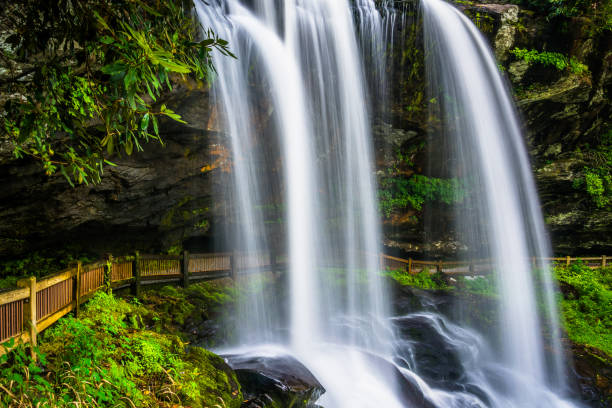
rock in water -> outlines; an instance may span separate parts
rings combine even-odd
[[[267,357],[248,355],[230,355],[225,357],[228,364],[234,369],[241,384],[246,401],[242,406],[251,408],[262,407],[285,407],[289,408],[314,407],[313,402],[326,391],[323,387],[306,367],[293,357],[286,355]]]

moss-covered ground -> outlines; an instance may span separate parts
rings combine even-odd
[[[242,402],[240,386],[234,373],[220,357],[202,348],[188,345],[185,341],[186,336],[180,332],[181,320],[192,314],[197,306],[190,303],[190,295],[205,298],[209,309],[229,299],[229,292],[222,286],[205,283],[186,289],[165,288],[144,294],[141,299],[124,299],[101,292],[84,306],[79,317],[66,316],[40,336],[37,361],[32,360],[23,345],[0,357],[0,405],[10,407],[63,407],[67,406],[94,407],[239,407]]]
[[[581,264],[576,264],[568,267],[555,267],[555,275],[560,285],[563,295],[560,301],[563,314],[564,326],[570,339],[578,344],[597,349],[604,353],[596,353],[612,365],[612,267],[593,269]]]

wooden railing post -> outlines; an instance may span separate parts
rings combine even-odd
[[[384,255],[381,251],[381,253],[379,253],[379,270],[384,272],[386,268],[385,269],[385,264]]]
[[[31,354],[33,359],[36,359],[36,355],[34,348],[37,344],[37,331],[36,327],[37,315],[36,296],[37,290],[36,277],[32,277],[18,281],[18,286],[21,287],[30,289],[29,302],[29,307],[24,307],[23,312],[24,313],[23,322],[29,325],[29,334],[31,347]]]
[[[606,255],[602,255],[602,259],[601,264],[602,268],[605,268],[607,263],[607,257]]]
[[[436,271],[438,274],[442,273],[443,265],[443,261],[439,260],[436,266]]]
[[[106,292],[109,293],[111,292],[112,273],[113,263],[113,258],[112,254],[108,254],[108,255],[105,267],[104,266],[103,287],[104,287]]]
[[[236,251],[233,251],[230,255],[230,278],[235,279],[236,277],[236,271],[237,267],[236,262],[237,262]]]
[[[141,277],[140,263],[139,260],[140,256],[138,251],[136,251],[132,267],[133,273],[132,294],[136,297],[140,297]]]
[[[468,270],[471,275],[475,274],[474,273],[475,267],[474,262],[475,261],[471,260],[469,262]]]
[[[76,267],[76,271],[74,281],[74,292],[75,306],[74,313],[75,317],[78,317],[80,311],[81,285],[82,262],[78,260]]]
[[[279,270],[277,262],[277,255],[275,250],[271,248],[270,253],[270,263],[272,272],[275,273],[279,272]]]
[[[566,264],[568,267],[571,263],[571,258],[572,257],[568,256],[566,258]]]
[[[182,262],[182,267],[183,283],[183,287],[186,288],[189,286],[189,252],[186,250],[183,251]]]
[[[408,261],[408,273],[411,274],[412,274],[412,258],[410,257]]]

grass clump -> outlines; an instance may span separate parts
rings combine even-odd
[[[99,291],[84,309],[81,318],[65,317],[42,335],[38,351],[39,361],[33,361],[21,346],[0,358],[0,383],[5,388],[0,396],[0,405],[10,407],[32,407],[39,406],[62,407],[72,406],[129,407],[211,407],[221,404],[228,407],[238,407],[242,400],[239,385],[233,372],[220,357],[197,347],[186,350],[186,344],[177,336],[158,333],[147,329],[145,322],[153,320],[157,312],[134,302],[129,302]]]
[[[386,271],[384,275],[388,276],[403,286],[410,286],[422,289],[450,289],[443,274],[438,272],[432,274],[427,268],[415,274],[411,274],[403,270],[397,269]]]
[[[559,266],[555,268],[555,275],[560,284],[564,297],[560,300],[563,313],[564,325],[570,339],[576,343],[596,348],[605,353],[612,362],[612,267],[592,269],[580,262],[569,266]]]
[[[497,292],[497,287],[495,279],[492,274],[482,276],[466,277],[461,276],[455,277],[449,281],[448,277],[440,272],[431,273],[427,268],[418,273],[410,274],[401,268],[394,270],[389,270],[384,274],[403,286],[410,286],[422,289],[443,290],[456,290],[476,294],[488,296],[494,296]]]

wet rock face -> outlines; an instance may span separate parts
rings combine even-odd
[[[107,167],[101,185],[71,188],[61,176],[46,178],[38,164],[27,160],[14,160],[10,144],[0,139],[0,257],[17,256],[33,249],[77,243],[86,244],[88,249],[123,253],[132,249],[157,250],[187,241],[223,241],[223,233],[231,222],[232,204],[223,191],[231,178],[223,171],[230,166],[229,143],[219,131],[216,108],[210,105],[207,90],[176,87],[166,104],[185,117],[189,125],[166,122],[161,127],[166,148],[150,143],[144,152],[116,159],[117,167]],[[589,160],[576,156],[575,149],[586,143],[596,145],[612,115],[610,92],[612,88],[612,54],[609,36],[601,38],[591,37],[583,20],[575,19],[563,35],[555,34],[546,18],[525,11],[512,4],[462,4],[465,12],[474,19],[491,43],[514,89],[520,112],[526,123],[526,133],[545,215],[556,252],[564,254],[606,253],[612,251],[612,226],[609,209],[595,209],[573,184]],[[406,27],[396,26],[394,49],[389,53],[390,113],[385,117],[373,117],[377,166],[379,175],[394,165],[394,153],[406,154],[427,141],[428,110],[422,54],[422,41],[415,1],[407,10]],[[427,215],[443,228],[436,237],[425,235],[427,217],[410,209],[383,221],[384,242],[389,249],[423,255],[427,253],[448,256],[465,249],[461,242],[455,242],[452,229],[453,211],[449,209]],[[578,76],[517,60],[508,51],[514,47],[542,50],[552,47],[577,57],[589,65],[590,74]],[[416,172],[427,170],[428,151],[423,150],[411,157]],[[265,129],[270,113],[262,100],[262,108],[254,126]]]
[[[9,143],[0,143],[0,257],[17,256],[32,249],[60,247],[73,244],[90,251],[117,251],[119,255],[131,250],[160,250],[194,237],[205,239],[211,235],[211,226],[225,220],[226,205],[223,194],[222,160],[226,160],[223,154],[223,138],[217,133],[207,130],[210,110],[207,106],[207,92],[179,90],[172,96],[178,108],[185,107],[185,114],[190,120],[190,125],[179,127],[173,123],[163,122],[161,128],[164,146],[152,142],[145,146],[145,150],[126,157],[111,158],[118,166],[106,166],[100,185],[83,185],[72,188],[61,175],[50,177],[44,175],[39,163],[28,160],[14,160]]]
[[[242,406],[246,408],[273,407],[290,407],[294,408],[311,407],[313,402],[325,391],[323,387],[307,368],[294,358],[290,356],[263,357],[246,355],[230,355],[225,357],[228,363],[236,373],[241,385],[246,400]]]
[[[595,407],[609,407],[612,402],[612,367],[610,364],[609,357],[595,349],[576,344],[572,344],[572,349],[574,358],[574,362],[578,385],[584,401]]]
[[[554,252],[565,255],[601,254],[612,251],[612,225],[609,208],[596,209],[585,192],[574,187],[585,166],[593,166],[592,160],[578,153],[580,148],[598,146],[611,125],[612,54],[610,34],[594,34],[590,22],[583,18],[573,18],[564,24],[552,23],[544,16],[501,1],[483,3],[462,3],[456,4],[480,29],[493,47],[497,60],[510,84],[521,116],[524,121],[527,146],[531,156],[544,214],[552,239]],[[396,89],[416,89],[411,96],[414,100],[425,89],[416,87],[414,83],[425,78],[422,73],[409,79],[394,74],[391,79],[391,125],[388,130],[380,126],[374,134],[379,147],[377,151],[379,174],[395,164],[387,152],[399,149],[404,155],[415,145],[425,140],[428,125],[426,104],[416,105],[406,109],[406,97]],[[427,219],[434,220],[436,225],[453,224],[453,209],[437,209],[435,214],[425,207],[423,212],[405,211],[385,221],[383,229],[386,246],[391,250],[396,249],[425,256],[437,255],[450,256],[465,249],[460,242],[453,242],[453,230],[445,227],[433,236],[424,234],[427,226]],[[589,66],[589,73],[580,74],[518,59],[509,52],[515,47],[528,50],[551,51],[574,57]],[[405,59],[421,46],[420,38],[407,29],[397,30],[395,44],[402,44],[403,50],[391,53],[393,70],[409,72],[415,67],[414,59]],[[415,164],[416,171],[432,171],[426,159],[433,153],[432,162],[444,167],[444,160],[432,150],[416,157]],[[401,137],[416,129],[419,137],[411,138]],[[422,62],[422,56],[416,56],[417,65]],[[434,241],[437,245],[425,245]],[[427,141],[435,146],[438,142]]]

